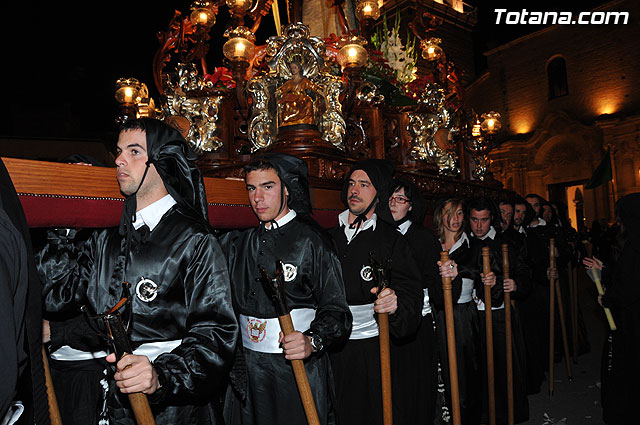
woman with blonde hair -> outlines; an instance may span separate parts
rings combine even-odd
[[[434,227],[438,235],[442,249],[448,251],[450,260],[443,263],[438,261],[440,276],[452,278],[453,311],[455,332],[461,414],[462,424],[479,424],[481,414],[482,372],[482,343],[480,329],[480,320],[473,294],[474,285],[481,279],[477,261],[478,250],[472,248],[469,237],[464,230],[464,215],[463,200],[456,198],[450,198],[439,203],[434,212]],[[446,402],[450,410],[450,389],[444,305],[444,296],[440,286],[439,290],[430,291],[430,300],[436,313],[436,324],[442,377],[446,388]],[[440,422],[438,417],[435,421]]]

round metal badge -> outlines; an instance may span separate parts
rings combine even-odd
[[[143,277],[136,285],[136,294],[138,298],[142,301],[146,303],[153,301],[157,297],[158,291],[158,285],[151,280]]]
[[[283,267],[284,276],[284,280],[287,282],[291,282],[292,281],[296,278],[297,274],[297,267],[291,264],[284,264]]]
[[[361,278],[366,281],[372,281],[373,279],[373,270],[371,266],[367,265],[363,266],[360,272]]]

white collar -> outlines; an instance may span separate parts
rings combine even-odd
[[[521,225],[518,230],[518,232],[525,235],[526,237],[527,233],[526,235],[526,229],[525,231],[524,226]]]
[[[530,223],[529,227],[533,228],[535,227],[542,226],[546,226],[547,224],[545,220],[541,217],[539,218],[538,219],[538,223],[535,225],[531,225]]]
[[[297,214],[294,210],[290,210],[290,211],[278,220],[275,221],[276,224],[278,228],[283,226],[285,225],[295,218]],[[271,230],[271,227],[266,227],[266,224],[269,224],[265,222],[265,229],[267,230]]]
[[[398,230],[401,234],[406,235],[407,232],[412,223],[412,221],[411,220],[407,220],[398,226]]]
[[[449,251],[449,255],[450,254],[456,250],[457,248],[461,247],[464,242],[466,242],[468,248],[469,246],[469,240],[467,234],[463,231],[462,234],[460,238],[456,241]]]
[[[174,198],[169,194],[167,195],[144,208],[136,212],[135,219],[133,225],[136,230],[143,226],[145,224],[148,226],[150,231],[153,231],[163,216],[176,202]]]
[[[349,211],[348,209],[340,213],[338,217],[339,221],[339,225],[344,227],[344,233],[347,238],[347,242],[350,243],[356,235],[358,233],[367,229],[372,228],[372,230],[375,230],[377,221],[377,216],[375,212],[368,220],[364,221],[358,229],[352,228],[351,229],[348,221],[349,215]]]
[[[484,240],[487,238],[491,238],[489,239],[494,240],[496,235],[496,231],[494,227],[492,226],[490,226],[490,230],[481,238],[479,238],[477,239]],[[474,237],[477,237],[475,234],[474,235]]]

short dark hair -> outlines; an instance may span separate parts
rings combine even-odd
[[[513,206],[514,204],[514,216],[515,214],[515,207],[518,205],[525,205],[526,213],[525,211],[525,216],[523,224],[526,227],[535,217],[535,212],[532,207],[526,199],[522,197],[518,196],[514,199]]]
[[[244,170],[245,176],[252,171],[263,170],[273,169],[278,174],[279,178],[280,176],[277,169],[267,159],[260,157],[258,157],[251,160],[244,166]]]
[[[497,204],[499,208],[502,205],[510,205],[514,210],[515,208],[515,199],[513,198],[510,198],[506,199],[500,199]]]
[[[117,135],[125,131],[136,130],[140,130],[146,132],[146,128],[143,121],[139,119],[129,119],[119,124],[117,130]]]
[[[537,194],[533,193],[529,193],[523,198],[537,198],[541,204],[542,206],[542,204],[547,201],[544,198]]]
[[[472,199],[468,201],[467,205],[467,209],[466,216],[470,219],[472,210],[480,211],[489,210],[491,218],[491,223],[494,227],[498,225],[500,220],[501,216],[497,207],[495,203],[491,198],[485,197],[478,197]]]

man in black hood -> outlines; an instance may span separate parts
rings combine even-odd
[[[333,239],[341,262],[347,300],[353,315],[353,329],[348,342],[337,350],[333,350],[331,357],[336,384],[337,408],[339,422],[347,424],[382,424],[381,384],[379,358],[378,326],[375,318],[376,313],[389,313],[390,333],[392,338],[400,339],[409,337],[416,332],[420,323],[423,297],[420,273],[413,259],[408,243],[397,230],[387,202],[393,191],[392,182],[393,167],[390,162],[378,159],[368,159],[356,163],[346,177],[342,195],[342,199],[348,209],[339,215],[339,226],[328,231]],[[374,286],[371,258],[386,268],[390,286],[378,294]]]
[[[237,323],[232,309],[228,275],[224,257],[207,221],[207,206],[202,178],[195,164],[195,155],[177,131],[160,121],[152,119],[125,121],[119,132],[116,161],[118,184],[126,197],[120,228],[96,231],[77,254],[63,241],[52,241],[43,251],[41,268],[47,276],[44,294],[45,309],[52,313],[63,313],[84,305],[95,314],[111,310],[123,294],[123,282],[131,282],[130,326],[129,331],[133,352],[117,361],[115,374],[110,379],[107,416],[112,424],[135,424],[126,394],[141,392],[147,394],[157,424],[213,423],[208,404],[216,389],[214,383],[222,383],[226,376],[236,343]],[[88,347],[93,352],[107,350],[106,346]],[[116,362],[112,353],[106,361]]]
[[[306,370],[321,424],[336,424],[332,383],[327,351],[346,340],[351,328],[351,316],[345,297],[340,264],[324,232],[311,217],[311,211],[306,162],[291,155],[270,153],[257,156],[245,168],[245,180],[250,204],[260,223],[258,227],[242,231],[229,232],[221,237],[221,244],[227,255],[232,285],[233,304],[242,330],[242,343],[238,350],[231,379],[232,385],[227,394],[224,417],[229,425],[306,424],[305,415],[289,360],[304,360]],[[282,260],[286,300],[296,331],[286,336],[282,335],[278,321],[278,312],[260,280],[260,268],[264,268],[270,276],[274,276],[277,260]]]

